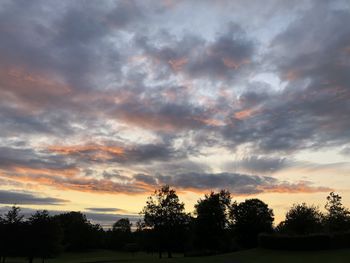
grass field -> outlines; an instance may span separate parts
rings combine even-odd
[[[151,263],[155,262],[174,263],[251,263],[305,263],[330,263],[341,263],[350,262],[350,250],[336,250],[328,251],[306,252],[297,252],[277,251],[258,249],[249,250],[232,253],[215,256],[205,257],[197,257],[185,258],[180,255],[175,255],[175,257],[171,259],[164,258],[162,259],[158,259],[157,254],[149,255],[142,253],[137,253],[134,256],[128,253],[124,253],[109,251],[105,251],[101,250],[97,251],[81,253],[66,253],[55,259],[47,260],[44,262],[51,263],[99,263],[138,262]],[[22,259],[9,259],[5,262],[12,263],[21,263],[26,261]],[[42,262],[38,259],[33,262]]]

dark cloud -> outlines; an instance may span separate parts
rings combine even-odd
[[[155,177],[153,176],[148,175],[144,174],[136,174],[138,175],[134,175],[133,177],[136,181],[151,185],[156,185],[157,183],[157,181]]]
[[[48,197],[42,197],[36,194],[28,192],[18,191],[14,191],[0,190],[0,203],[2,204],[6,204],[27,205],[61,205],[67,203],[68,201],[63,199]]]
[[[168,34],[161,32],[158,38],[162,39],[166,42],[163,46],[154,45],[148,37],[139,37],[135,40],[138,45],[145,50],[145,54],[156,60],[156,62],[161,62],[165,66],[175,73],[179,72],[186,74],[190,77],[195,78],[205,78],[211,80],[220,79],[225,80],[229,80],[233,78],[238,74],[242,74],[241,68],[243,68],[250,64],[254,53],[254,45],[253,41],[249,40],[243,29],[239,25],[231,23],[225,33],[218,35],[216,39],[212,41],[207,41],[199,37],[191,35],[186,35],[180,40]]]
[[[276,37],[272,43],[271,53],[267,54],[272,58],[268,61],[274,65],[281,78],[289,83],[282,92],[269,98],[262,110],[262,114],[257,116],[262,120],[266,119],[266,123],[270,126],[269,134],[265,133],[260,143],[261,148],[269,150],[277,149],[294,149],[312,147],[322,147],[342,144],[348,140],[350,124],[348,117],[350,110],[349,100],[350,96],[349,77],[350,65],[347,60],[348,54],[346,50],[350,42],[350,28],[342,26],[350,22],[350,10],[339,10],[328,2],[315,2],[314,6],[305,12],[283,32]]]
[[[292,183],[281,181],[273,177],[252,175],[233,173],[201,173],[191,172],[193,173],[179,174],[170,176],[156,175],[156,179],[157,185],[167,184],[180,189],[201,192],[211,190],[226,189],[237,195],[249,195],[267,192],[289,193],[298,192],[310,193],[311,192],[326,192],[331,190],[330,188],[313,186],[310,182],[306,182]],[[138,181],[150,183],[154,183],[154,177],[147,175],[137,175],[133,178]]]
[[[253,156],[248,156],[250,157],[246,157],[241,160],[234,162],[231,163],[225,166],[226,168],[235,169],[242,169],[249,172],[261,174],[259,173],[272,173],[286,168],[290,166],[291,164],[286,158],[276,157]]]
[[[37,151],[31,148],[19,147],[21,148],[7,147],[0,147],[0,169],[9,170],[13,168],[18,167],[37,169],[45,169],[58,170],[73,169],[76,167],[63,158],[59,156],[53,156],[47,155],[43,152]]]
[[[63,159],[64,155],[68,158],[73,158],[81,163],[104,162],[115,163],[142,163],[154,161],[165,161],[173,159],[182,158],[186,156],[186,152],[178,151],[168,144],[151,144],[129,145],[113,145],[113,143],[107,143],[105,144],[93,144],[65,146],[52,146],[48,147],[47,152],[56,154]],[[105,174],[106,177],[113,177],[111,174]],[[114,174],[115,178],[119,174]]]

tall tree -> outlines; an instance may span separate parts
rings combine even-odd
[[[279,232],[283,232],[291,234],[306,234],[315,233],[319,232],[323,230],[323,216],[317,207],[313,206],[309,206],[305,203],[300,204],[294,204],[288,212],[287,212],[285,221],[281,222],[277,228]]]
[[[168,253],[168,258],[172,257],[172,251],[176,245],[181,243],[186,226],[188,222],[189,215],[185,213],[184,207],[184,203],[180,202],[175,190],[166,185],[154,192],[148,199],[145,206],[141,212],[144,216],[144,223],[146,227],[153,229],[157,238],[159,257],[162,257],[162,252],[165,248]]]
[[[341,201],[342,197],[339,195],[333,192],[331,192],[327,198],[327,204],[326,202],[325,209],[327,210],[327,214],[325,216],[325,224],[328,230],[332,232],[338,232],[345,231],[350,229],[350,213],[348,209],[344,207]]]
[[[208,195],[205,195],[204,199],[200,199],[195,206],[195,213],[196,217],[195,222],[195,246],[200,249],[208,249],[217,251],[221,251],[228,243],[227,237],[228,239],[227,231],[229,223],[229,210],[231,203],[231,197],[229,191],[222,190],[217,193],[212,192]]]
[[[257,246],[258,242],[258,234],[265,232],[272,232],[273,227],[274,215],[272,210],[262,201],[258,199],[248,199],[241,203],[234,203],[231,210],[231,214],[233,225],[234,232],[236,236],[238,241],[242,246],[247,247],[253,247]]]
[[[13,205],[10,210],[4,215],[3,222],[3,226],[2,239],[4,240],[2,249],[3,251],[3,263],[8,256],[24,256],[24,216],[20,213],[22,209]]]
[[[28,231],[26,232],[27,246],[26,245],[27,255],[32,263],[34,257],[40,257],[43,263],[46,258],[52,257],[60,252],[62,248],[61,244],[63,237],[63,231],[57,220],[49,215],[48,211],[44,210],[42,211],[38,211],[34,214],[28,219],[27,224]]]
[[[0,214],[0,233],[2,233],[0,239],[0,261],[1,263],[5,252],[5,237],[3,236],[5,232],[5,225],[3,217]]]

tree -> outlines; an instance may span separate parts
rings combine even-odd
[[[10,210],[5,214],[2,221],[2,225],[3,229],[2,234],[3,243],[2,250],[2,257],[3,257],[2,261],[5,262],[7,256],[23,256],[24,242],[24,222],[23,220],[24,216],[20,214],[21,209],[13,205]]]
[[[212,192],[208,195],[205,195],[204,199],[200,199],[195,206],[195,215],[197,216],[195,220],[195,246],[200,249],[206,249],[218,251],[222,250],[228,242],[226,233],[229,223],[229,208],[231,204],[231,197],[229,191],[222,190],[217,193]]]
[[[116,249],[123,249],[125,245],[131,241],[131,236],[132,236],[131,232],[131,228],[132,224],[130,222],[128,218],[122,218],[113,224],[112,231],[108,232],[109,239],[108,241],[109,245],[107,245],[111,248]]]
[[[44,210],[42,211],[38,211],[29,218],[27,224],[28,231],[26,232],[27,246],[26,245],[27,255],[32,263],[34,257],[40,257],[43,263],[45,258],[52,257],[60,252],[61,248],[61,244],[63,236],[63,230],[55,219],[49,215],[48,211]]]
[[[313,206],[309,206],[304,203],[301,204],[294,204],[291,209],[287,212],[285,221],[281,222],[278,228],[279,232],[283,232],[291,234],[305,234],[316,233],[322,231],[323,226],[322,222],[324,217],[317,207]]]
[[[148,199],[145,206],[141,212],[144,216],[144,221],[145,227],[151,228],[155,232],[158,248],[160,258],[161,258],[163,249],[167,250],[169,259],[172,256],[172,251],[176,244],[180,244],[183,238],[183,234],[188,223],[188,214],[185,213],[184,208],[184,204],[180,202],[175,190],[170,188],[167,184],[154,192]]]
[[[87,219],[85,215],[80,212],[69,212],[65,213],[54,216],[58,221],[63,229],[64,235],[63,244],[67,250],[80,250],[100,247],[101,243],[103,230],[100,225],[95,225],[90,223]]]
[[[131,233],[131,228],[132,224],[130,222],[128,218],[122,218],[113,224],[113,231],[125,233]]]
[[[344,207],[342,203],[341,202],[342,197],[340,195],[336,194],[332,191],[327,198],[327,202],[325,206],[326,211],[327,209],[327,213],[325,216],[325,224],[328,230],[332,232],[338,232],[345,231],[350,229],[350,213],[348,209]]]
[[[273,227],[274,215],[272,209],[269,209],[267,204],[262,201],[258,199],[249,199],[239,204],[235,202],[232,206],[231,211],[231,215],[234,231],[235,234],[239,243],[245,247],[253,247],[257,246],[258,242],[258,234],[265,232],[272,232]]]
[[[5,253],[5,237],[3,236],[5,232],[4,220],[2,216],[0,214],[0,234],[1,232],[0,241],[0,262],[2,262],[3,257]]]

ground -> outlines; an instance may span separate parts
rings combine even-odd
[[[306,252],[296,252],[278,251],[258,249],[252,249],[238,252],[208,257],[197,257],[185,258],[177,254],[175,258],[171,259],[164,258],[160,260],[156,254],[152,255],[148,255],[143,253],[139,253],[132,255],[129,253],[124,253],[109,251],[105,251],[101,250],[82,253],[66,253],[55,259],[48,260],[44,262],[51,263],[103,263],[134,262],[151,263],[155,262],[160,263],[228,263],[253,263],[257,262],[262,263],[282,263],[280,262],[287,263],[324,263],[341,263],[350,262],[350,250],[336,250],[328,251]],[[21,263],[26,261],[19,259],[11,259],[6,261],[9,263]],[[33,262],[42,262],[38,259]]]

